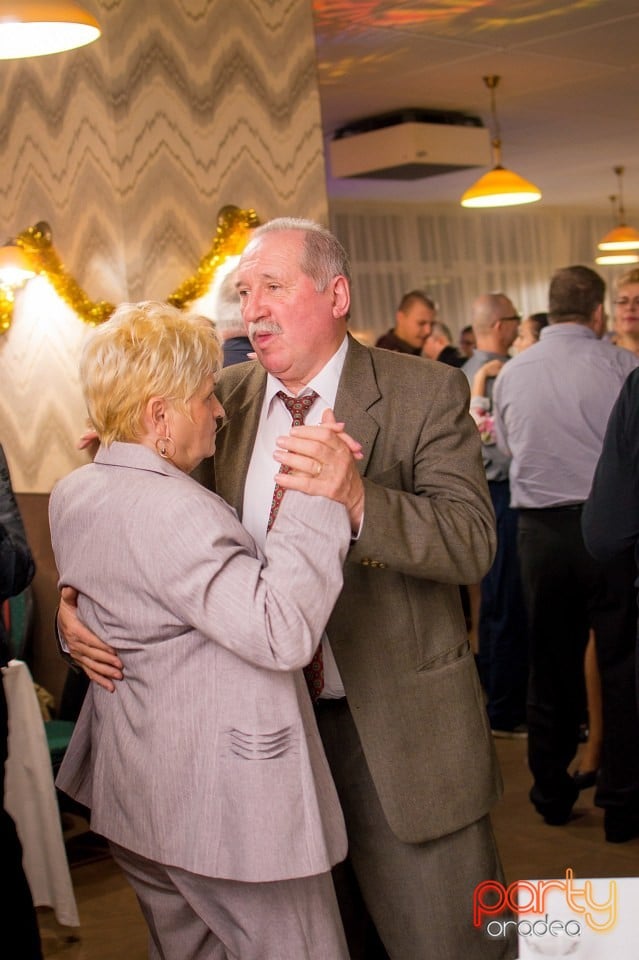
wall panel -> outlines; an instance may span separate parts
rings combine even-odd
[[[254,208],[263,220],[279,215],[300,215],[328,221],[311,7],[302,0],[83,0],[102,25],[103,38],[87,48],[47,57],[0,63],[0,80],[4,94],[0,112],[0,236],[8,237],[43,219],[51,224],[55,246],[66,265],[92,299],[116,301],[165,297],[192,273],[214,237],[218,209],[229,203]],[[56,479],[84,460],[73,445],[84,423],[84,410],[75,373],[78,353],[87,329],[55,295],[33,294],[29,285],[20,295],[13,325],[0,340],[0,440],[4,443],[17,491],[48,492]]]

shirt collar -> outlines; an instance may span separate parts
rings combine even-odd
[[[336,395],[348,348],[348,339],[346,335],[337,351],[313,379],[300,391],[299,396],[303,396],[314,390],[329,407],[334,408]],[[273,399],[278,392],[282,390],[287,394],[291,395],[277,378],[268,372],[264,402],[266,408],[270,410]]]
[[[594,330],[589,326],[575,322],[567,321],[564,322],[552,323],[543,328],[540,333],[540,339],[546,340],[553,337],[570,336],[579,336],[594,339],[598,339]]]

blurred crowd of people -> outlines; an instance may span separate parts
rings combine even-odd
[[[458,346],[470,349],[466,360],[453,347],[451,333],[438,318],[435,303],[427,297],[432,314],[430,327],[420,327],[421,347],[411,341],[412,352],[461,367],[470,384],[470,409],[481,437],[483,461],[496,519],[497,552],[490,570],[479,583],[465,585],[467,617],[494,737],[527,738],[532,784],[530,800],[549,825],[566,824],[580,790],[595,787],[594,802],[603,809],[606,840],[621,843],[639,835],[639,730],[636,683],[636,565],[631,552],[636,543],[629,467],[634,453],[630,399],[639,360],[639,270],[633,268],[615,281],[613,326],[608,330],[604,280],[588,267],[574,266],[556,271],[549,284],[548,310],[522,318],[506,293],[480,293],[470,307],[471,323],[461,329]],[[396,326],[385,338],[407,330],[407,318],[398,310]],[[618,498],[609,492],[622,485]]]

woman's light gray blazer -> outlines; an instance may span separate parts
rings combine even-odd
[[[143,445],[116,443],[100,451],[94,463],[76,470],[57,484],[50,498],[51,535],[61,583],[80,590],[80,619],[119,651],[126,675],[113,694],[92,683],[56,784],[91,810],[93,830],[148,858],[207,876],[254,882],[305,876],[323,872],[346,855],[346,841],[342,815],[320,741],[301,668],[310,660],[342,585],[342,566],[351,536],[345,509],[335,502],[287,491],[262,557],[231,507]]]

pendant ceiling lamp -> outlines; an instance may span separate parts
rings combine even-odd
[[[494,166],[492,170],[485,174],[462,195],[461,206],[474,208],[512,206],[535,202],[541,198],[541,193],[537,187],[517,174],[503,167],[501,163],[501,140],[499,123],[496,110],[495,93],[500,77],[493,75],[483,77],[484,83],[490,92],[491,102],[492,132],[491,146]]]
[[[77,3],[64,0],[0,0],[0,60],[27,58],[66,51],[88,44],[100,37],[100,28],[96,19]]]
[[[613,202],[613,215],[617,225],[602,238],[598,245],[599,250],[612,252],[633,251],[639,250],[639,232],[625,223],[625,212],[623,202],[623,194],[622,179],[624,171],[624,166],[617,166],[612,169],[618,178],[618,204],[616,210]],[[636,262],[636,260],[623,260],[614,262]],[[609,197],[612,201],[616,201],[617,197]]]
[[[635,263],[639,262],[639,255],[631,249],[609,247],[597,256],[595,262],[599,265],[605,265],[612,266]],[[610,195],[609,199],[611,203],[613,212],[613,221],[618,217],[617,195]],[[615,228],[604,237],[602,243],[608,238],[613,237],[612,242],[619,242],[618,233],[619,228]],[[617,234],[617,240],[614,239],[613,234]],[[632,230],[632,228],[623,228],[626,230]],[[602,249],[601,242],[598,247]]]

